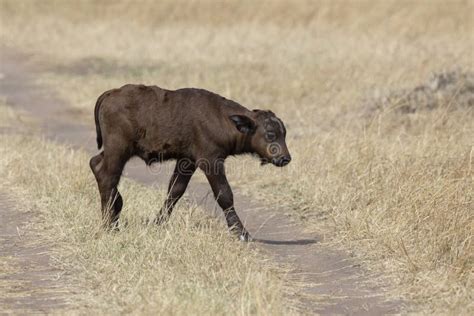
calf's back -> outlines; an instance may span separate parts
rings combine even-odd
[[[156,159],[185,158],[196,159],[205,158],[209,156],[225,156],[231,153],[236,132],[228,118],[231,114],[247,114],[251,112],[237,103],[205,90],[190,88],[181,89],[173,91],[160,88],[156,86],[132,85],[127,85],[120,88],[105,92],[99,99],[97,113],[103,139],[104,147],[127,147],[133,155],[138,155],[148,162],[152,162]]]

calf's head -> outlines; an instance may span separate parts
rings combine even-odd
[[[291,160],[291,156],[288,150],[285,139],[286,135],[286,129],[282,121],[271,111],[253,110],[250,115],[234,115],[230,116],[238,131],[249,137],[249,151],[256,154],[260,157],[262,164],[271,163],[279,167],[286,166]]]

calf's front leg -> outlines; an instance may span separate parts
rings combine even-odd
[[[185,191],[192,176],[196,169],[195,162],[185,159],[177,161],[173,174],[170,179],[168,189],[167,197],[162,208],[155,221],[156,224],[160,224],[164,222],[168,219],[171,214],[174,207],[179,200],[183,195]]]
[[[230,231],[238,235],[240,240],[245,241],[250,241],[251,239],[250,235],[244,227],[234,208],[233,195],[231,188],[226,178],[223,160],[213,163],[211,168],[207,166],[201,168],[205,173],[214,195],[217,202],[223,211]]]

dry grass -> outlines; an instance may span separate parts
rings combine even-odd
[[[196,314],[217,315],[282,314],[291,313],[284,304],[282,282],[263,256],[251,247],[231,239],[224,225],[190,204],[180,203],[170,223],[158,229],[144,224],[145,220],[151,217],[164,200],[164,192],[142,186],[125,179],[121,184],[127,204],[123,212],[123,219],[128,224],[115,234],[103,233],[100,229],[99,201],[95,181],[89,169],[87,155],[31,136],[2,136],[0,138],[2,145],[0,152],[0,177],[9,190],[18,194],[21,202],[38,211],[41,220],[38,228],[44,240],[54,245],[53,253],[56,263],[67,275],[67,279],[79,293],[69,298],[72,302],[69,308],[81,314],[93,310],[103,314],[131,313],[138,314],[183,315]],[[5,107],[1,107],[0,113],[11,113]]]
[[[157,6],[145,1],[141,7],[123,1],[105,2],[97,7],[90,2],[80,1],[75,8],[67,2],[25,2],[21,5],[3,0],[1,37],[6,45],[24,48],[38,58],[60,64],[54,75],[53,85],[64,91],[76,106],[91,108],[96,96],[106,89],[132,81],[158,84],[165,87],[199,86],[222,93],[252,107],[270,107],[280,113],[293,125],[318,126],[352,106],[357,99],[376,88],[383,90],[405,83],[416,83],[425,78],[430,72],[452,66],[454,60],[461,65],[472,65],[472,36],[468,2],[453,2],[449,5],[424,2],[401,6],[394,1],[376,5],[372,2],[359,2],[349,5],[345,2],[321,3],[299,2],[291,5],[281,1],[264,2],[257,6],[254,1],[240,4],[232,2],[216,6],[211,2],[194,1],[192,5],[176,5],[174,1],[162,1]],[[240,8],[241,15],[234,14],[236,6]]]
[[[474,194],[473,166],[474,152],[473,146],[474,130],[472,110],[456,112],[447,114],[444,110],[411,115],[403,120],[406,126],[393,126],[395,122],[402,120],[398,115],[382,114],[365,130],[336,133],[313,141],[308,140],[298,153],[297,159],[308,162],[306,166],[291,165],[284,173],[269,169],[256,172],[242,179],[239,171],[233,175],[243,183],[251,182],[253,186],[248,192],[262,192],[266,200],[285,205],[309,224],[324,229],[329,234],[336,233],[334,239],[364,258],[370,260],[369,264],[397,278],[399,292],[425,306],[428,311],[446,311],[466,313],[473,308],[472,303],[473,262]]]
[[[0,95],[0,128],[2,131],[6,131],[10,130],[15,127],[15,125],[21,124],[24,130],[27,126],[34,129],[35,122],[33,118],[29,115],[23,111],[15,110],[9,106],[5,106],[6,101]]]
[[[474,34],[473,1],[390,1],[324,2],[302,1],[225,2],[195,1],[186,4],[167,1],[157,4],[142,2],[140,6],[124,1],[104,2],[98,5],[84,0],[73,7],[67,2],[24,2],[20,5],[3,0],[0,34],[6,44],[32,53],[36,59],[50,64],[50,73],[39,79],[52,86],[75,106],[91,114],[95,98],[104,90],[130,82],[152,83],[169,88],[196,86],[213,90],[253,108],[271,108],[288,123],[288,145],[294,157],[292,164],[285,170],[258,167],[249,159],[230,161],[231,178],[249,192],[273,202],[284,203],[309,225],[330,231],[334,238],[398,280],[398,290],[423,305],[426,311],[468,312],[472,308],[472,265],[473,197],[472,151],[474,132],[472,106],[452,106],[455,95],[445,97],[434,110],[424,110],[409,114],[393,111],[399,104],[393,98],[378,111],[368,111],[367,102],[424,83],[431,73],[455,68],[465,72],[473,71]]]

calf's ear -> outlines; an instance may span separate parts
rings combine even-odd
[[[251,135],[255,132],[256,126],[255,122],[250,118],[244,115],[233,115],[229,116],[230,119],[234,124],[238,130],[242,133]]]

